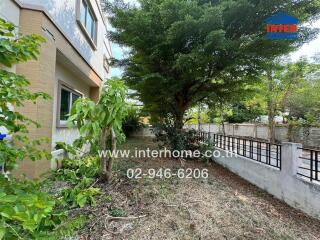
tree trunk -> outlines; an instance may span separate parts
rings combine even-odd
[[[288,129],[287,134],[288,142],[294,142],[294,125],[293,121],[289,120],[288,123]]]
[[[201,120],[201,110],[200,105],[199,103],[198,110],[198,130],[200,133],[201,129],[201,122],[200,124]]]
[[[111,153],[110,155],[104,154],[102,154],[101,161],[101,173],[100,177],[101,181],[103,181],[109,183],[111,182],[112,174],[113,161],[114,159],[112,155],[116,150],[116,135],[113,129],[104,128],[102,132],[100,147],[103,152],[107,151],[107,143],[109,135],[111,134]]]
[[[275,114],[275,106],[273,96],[272,97],[273,91],[273,81],[271,73],[271,71],[268,71],[267,75],[268,81],[268,99],[267,103],[268,107],[268,121],[269,135],[269,139],[270,143],[274,144],[275,142],[275,124],[274,120]]]
[[[178,106],[176,110],[175,117],[174,115],[175,119],[174,125],[177,130],[181,130],[183,128],[184,122],[183,124],[183,119],[186,109],[186,107],[184,106]]]
[[[220,102],[221,119],[222,131],[223,135],[226,135],[225,128],[225,123],[224,125],[225,117],[223,106],[223,104],[224,103]]]
[[[189,102],[186,99],[183,94],[180,94],[176,96],[175,99],[174,119],[174,127],[178,130],[182,130],[184,124],[183,119],[185,113],[188,107]]]
[[[274,144],[275,142],[275,127],[274,118],[274,114],[270,111],[268,115],[268,120],[269,124],[268,122],[269,132],[269,139],[271,144]]]
[[[222,127],[222,131],[223,135],[226,135],[225,128],[224,120],[222,120],[221,123]]]
[[[102,130],[102,133],[100,141],[100,148],[103,154],[102,153],[100,165],[101,167],[100,179],[103,181],[108,181],[108,168],[107,170],[108,162],[108,158],[109,158],[106,153],[107,149],[107,141],[109,133],[109,128],[108,130],[105,126]]]
[[[107,177],[106,179],[108,183],[110,183],[112,178],[112,171],[114,158],[111,154],[110,156],[107,163],[107,168],[106,175],[107,173],[106,177]],[[115,152],[116,150],[116,145],[117,141],[115,131],[114,133],[114,129],[111,129],[111,137],[112,137],[111,141],[112,147],[111,147],[112,152]]]

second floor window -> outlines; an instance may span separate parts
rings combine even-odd
[[[84,27],[92,41],[95,42],[96,36],[95,37],[96,31],[96,20],[92,11],[87,0],[81,0],[80,3],[80,20],[83,27]]]

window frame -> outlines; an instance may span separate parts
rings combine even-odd
[[[103,66],[107,73],[111,72],[110,71],[110,62],[107,56],[105,55],[104,54],[103,62]]]
[[[76,3],[76,20],[79,26],[85,37],[91,46],[94,50],[97,50],[97,44],[98,24],[98,19],[94,11],[90,0],[77,0]],[[93,39],[86,27],[84,23],[82,23],[81,18],[81,11],[83,2],[85,2],[85,3],[87,6],[88,11],[86,11],[86,15],[85,19],[87,19],[88,12],[92,17],[93,23]]]
[[[57,96],[56,121],[56,127],[59,128],[68,128],[67,120],[61,120],[61,93],[62,89],[67,91],[70,93],[71,97],[71,99],[70,104],[72,104],[72,94],[79,96],[81,99],[84,95],[81,92],[70,86],[62,81],[58,80],[58,89]],[[71,106],[69,105],[71,111]]]

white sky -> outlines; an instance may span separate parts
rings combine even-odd
[[[294,61],[298,60],[301,56],[306,56],[310,58],[311,57],[317,53],[320,53],[320,34],[318,34],[318,37],[312,41],[303,45],[301,48],[291,54],[291,59]],[[320,28],[320,18],[319,20],[310,25],[314,28]]]

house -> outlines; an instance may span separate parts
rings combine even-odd
[[[22,34],[38,34],[46,37],[46,42],[42,46],[38,60],[16,65],[11,70],[28,78],[31,83],[31,91],[42,91],[48,93],[53,98],[49,101],[40,101],[36,104],[27,103],[19,111],[41,124],[41,128],[30,128],[30,138],[47,138],[51,141],[46,147],[49,151],[54,151],[56,142],[61,141],[71,143],[79,136],[76,129],[67,128],[67,119],[72,103],[80,97],[85,96],[97,101],[103,81],[108,77],[109,69],[108,60],[111,56],[111,49],[109,41],[106,37],[108,21],[101,9],[99,0],[0,0],[0,17],[15,24]],[[36,162],[26,161],[22,163],[20,169],[29,177],[36,177],[50,168],[50,161],[45,160]]]

